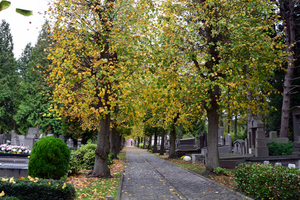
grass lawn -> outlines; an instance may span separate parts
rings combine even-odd
[[[106,194],[107,195],[112,195],[116,198],[118,193],[118,189],[119,185],[125,157],[125,154],[119,154],[118,157],[120,159],[114,159],[114,163],[110,166],[110,170],[113,177],[114,178],[86,178],[85,174],[86,175],[89,171],[88,170],[84,170],[80,171],[80,174],[68,177],[66,182],[71,183],[73,184],[76,190],[77,199],[96,200],[100,200],[105,199]]]
[[[177,159],[170,159],[169,160],[168,155],[159,156],[161,155],[156,154],[157,156],[175,164],[183,168],[185,168],[201,175],[211,179],[223,185],[232,189],[236,190],[236,186],[234,174],[234,169],[231,169],[225,171],[228,173],[220,175],[212,174],[208,175],[204,173],[206,168],[206,166],[201,164],[192,163],[191,161],[187,162],[179,158]]]

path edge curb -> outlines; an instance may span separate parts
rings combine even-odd
[[[221,187],[225,189],[230,191],[231,192],[244,198],[248,200],[254,200],[254,199],[248,196],[246,196],[241,193],[236,191],[221,184],[208,178],[201,175],[190,170],[179,166],[173,163],[172,162],[165,159],[162,160],[164,160],[171,164],[176,166],[180,168],[185,170],[186,171],[198,176],[204,179]],[[161,159],[163,159],[159,157],[160,156],[156,156],[158,157]]]
[[[118,194],[116,200],[121,200],[122,189],[123,185],[123,175],[125,167],[126,161],[126,153],[125,156],[124,163],[121,175],[120,180],[118,191]]]

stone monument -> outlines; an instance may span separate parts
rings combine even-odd
[[[265,136],[264,127],[264,125],[262,121],[257,117],[253,117],[250,124],[250,131],[248,134],[248,139],[249,145],[247,145],[249,149],[249,153],[255,155],[255,157],[265,157],[269,155],[269,152],[267,144],[267,140]]]
[[[296,106],[291,109],[292,110],[293,122],[294,138],[293,147],[293,151],[292,155],[299,155],[300,157],[300,106]]]

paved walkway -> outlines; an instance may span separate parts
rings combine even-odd
[[[196,175],[185,170],[154,155],[137,148],[133,147],[127,149],[125,167],[123,177],[121,199],[124,200],[170,200],[177,199],[200,200],[242,200],[243,198],[224,188],[216,184],[212,181],[206,179],[199,175]]]

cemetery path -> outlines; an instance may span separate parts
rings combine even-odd
[[[219,185],[213,181],[196,174],[190,172],[164,160],[152,154],[137,148],[133,147],[127,149],[126,156],[125,166],[123,174],[121,195],[120,199],[125,200],[164,200],[177,199],[200,200],[238,200],[244,198]]]

